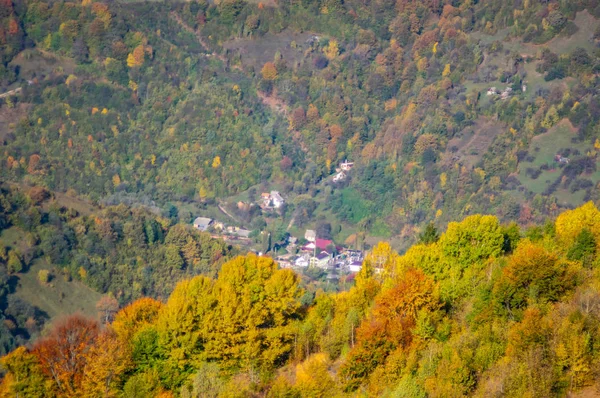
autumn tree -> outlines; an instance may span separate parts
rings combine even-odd
[[[112,294],[102,296],[96,304],[96,308],[98,312],[98,316],[102,323],[107,324],[111,323],[113,319],[119,308],[118,302]]]
[[[144,46],[141,44],[134,48],[134,50],[128,55],[127,60],[127,66],[131,68],[138,67],[142,66],[144,62],[145,58],[145,50]]]
[[[25,397],[40,398],[54,395],[55,391],[48,384],[37,357],[31,353],[23,345],[1,359],[0,362],[7,373],[0,384],[0,395],[8,397],[16,397],[21,396]]]
[[[206,353],[208,358],[221,361],[225,368],[234,368],[253,364],[260,367],[269,368],[284,360],[291,351],[293,343],[293,334],[291,328],[291,321],[296,316],[299,305],[298,299],[301,293],[296,274],[286,269],[278,270],[275,262],[268,258],[249,255],[244,257],[239,257],[224,264],[214,285],[213,296],[216,301],[215,307],[208,315],[204,324],[206,336]]]
[[[95,341],[93,346],[85,353],[85,363],[81,385],[81,391],[84,396],[88,396],[119,397],[119,388],[126,371],[130,369],[131,364],[130,352],[126,344],[122,341],[111,330],[104,330]]]
[[[55,387],[63,394],[72,396],[80,390],[85,368],[87,363],[87,356],[99,333],[99,327],[98,323],[81,315],[72,315],[57,322],[48,336],[37,341],[32,350],[33,355],[38,359],[42,370],[46,376],[52,379]]]
[[[277,79],[278,73],[274,63],[272,62],[266,62],[263,66],[261,70],[261,72],[263,79],[270,81]]]

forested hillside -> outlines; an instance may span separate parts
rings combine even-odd
[[[167,298],[178,281],[199,274],[215,276],[222,264],[236,254],[239,250],[209,236],[141,208],[129,208],[123,205],[92,210],[84,216],[71,207],[67,208],[43,188],[36,187],[26,190],[3,186],[0,190],[0,326],[0,352],[4,354],[20,345],[39,337],[46,323],[53,317],[81,309],[91,316],[96,308],[110,312],[141,297]],[[81,302],[69,306],[69,299],[74,293]],[[105,304],[94,302],[99,300],[99,294],[105,294]]]
[[[378,244],[366,258],[351,290],[334,294],[318,293],[312,300],[299,300],[303,293],[294,271],[279,269],[270,257],[241,256],[224,263],[217,278],[199,276],[181,281],[165,302],[143,297],[117,312],[112,323],[101,324],[77,314],[58,322],[32,346],[19,348],[0,360],[7,371],[0,389],[2,396],[56,396],[307,397],[360,396],[439,397],[481,396],[538,397],[564,396],[581,391],[590,394],[597,393],[600,331],[600,289],[598,246],[600,239],[600,211],[591,203],[559,215],[555,222],[521,231],[515,224],[502,226],[494,216],[474,215],[450,224],[441,237],[431,233],[429,241],[415,246],[401,257],[385,243]]]
[[[294,219],[298,228],[325,217],[344,240],[353,231],[392,238],[405,248],[428,221],[442,226],[461,217],[483,211],[526,225],[597,197],[598,173],[598,50],[600,9],[596,1],[400,1],[284,1],[255,3],[238,0],[177,2],[3,1],[0,17],[0,81],[6,91],[22,90],[0,99],[0,135],[4,148],[0,171],[3,179],[23,181],[64,192],[68,190],[105,203],[152,203],[164,208],[191,203],[206,207],[251,189],[277,187],[290,198],[282,223]],[[344,181],[333,183],[330,177],[344,158],[357,164]]]
[[[595,394],[599,391],[600,245],[600,175],[597,156],[600,149],[600,5],[597,0],[232,0],[150,1],[122,0],[0,0],[0,349],[2,372],[0,396],[281,397],[362,396],[407,397],[501,396],[540,397]],[[345,271],[329,273],[308,264],[302,275],[280,267],[268,256],[295,255],[307,242],[312,232],[314,263],[319,240],[336,256],[342,244],[367,254],[355,279]],[[268,254],[255,256],[189,224],[200,215],[222,230],[242,231],[245,245]]]

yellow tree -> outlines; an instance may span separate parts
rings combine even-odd
[[[159,344],[166,353],[172,366],[181,369],[191,365],[200,363],[203,358],[203,350],[206,338],[202,330],[207,321],[206,316],[214,305],[212,294],[214,281],[204,276],[198,276],[190,280],[184,280],[178,284],[166,303],[161,309],[156,324],[156,329],[159,335]]]
[[[23,346],[21,346],[2,358],[0,362],[6,373],[0,384],[0,396],[5,397],[17,397],[21,396],[26,397],[39,398],[56,395],[52,389],[48,389],[49,383],[43,374],[37,358],[32,354]]]
[[[298,297],[301,293],[296,274],[289,270],[279,270],[273,259],[252,255],[238,257],[224,264],[214,287],[214,297],[216,304],[213,311],[209,313],[204,324],[206,336],[206,349],[208,358],[223,361],[225,368],[255,365],[269,367],[285,357],[293,348],[293,333],[291,322],[299,307]]]
[[[573,210],[568,210],[560,214],[557,218],[555,223],[556,233],[558,238],[566,247],[570,247],[575,241],[579,234],[585,229],[589,230],[593,234],[596,239],[596,243],[600,246],[600,212],[591,201]]]
[[[144,327],[154,323],[157,318],[162,305],[162,303],[151,298],[142,298],[132,303],[118,312],[112,324],[112,328],[120,339],[125,342],[129,342],[135,333]]]
[[[127,60],[127,65],[131,68],[135,67],[139,67],[143,65],[145,58],[145,51],[144,46],[141,44],[136,47],[135,48],[132,53],[129,54]]]
[[[325,55],[329,60],[333,60],[335,58],[339,55],[339,49],[338,42],[335,40],[331,40],[328,45],[328,46],[323,49],[323,51]]]
[[[106,330],[97,338],[94,345],[86,354],[86,362],[83,379],[81,385],[82,396],[87,397],[120,397],[119,388],[122,379],[125,373],[132,365],[129,350],[125,343],[121,340],[110,330]]]
[[[261,70],[261,73],[263,77],[263,79],[271,81],[276,79],[278,75],[277,69],[274,63],[272,62],[266,62]]]

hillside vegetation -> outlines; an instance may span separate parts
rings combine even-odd
[[[41,187],[27,188],[0,187],[0,312],[0,352],[3,354],[38,337],[49,320],[78,311],[92,317],[98,312],[114,311],[140,297],[164,298],[170,294],[179,280],[198,274],[215,276],[221,265],[239,251],[220,240],[212,239],[209,234],[199,232],[141,208],[129,208],[123,205],[101,209],[91,207],[89,214],[81,215],[72,207],[83,207],[61,197],[54,196]],[[73,205],[66,208],[62,203]]]
[[[249,190],[277,186],[289,197],[287,211],[277,216],[286,224],[296,215],[294,226],[300,229],[326,217],[342,239],[354,232],[390,237],[406,248],[427,222],[434,221],[439,227],[466,215],[484,211],[527,225],[597,197],[598,117],[598,49],[600,9],[596,1],[455,1],[308,1],[246,2],[239,0],[175,2],[51,2],[4,0],[0,26],[0,82],[7,89],[23,88],[17,95],[4,97],[0,114],[11,114],[11,123],[0,123],[4,147],[0,169],[2,179],[28,182],[62,192],[69,190],[105,203],[145,203],[165,208],[195,203],[197,210]],[[353,160],[357,166],[345,181],[333,184],[329,178],[343,159]],[[264,224],[261,214],[250,214],[248,225],[255,230]],[[569,164],[553,160],[557,154],[569,159]],[[493,86],[499,94],[486,95]]]
[[[435,397],[481,396],[538,397],[563,396],[584,389],[589,392],[597,388],[600,332],[600,278],[599,273],[600,211],[590,203],[559,215],[555,222],[521,231],[515,224],[502,226],[494,216],[473,215],[453,224],[438,238],[434,230],[425,241],[400,256],[385,243],[379,243],[367,256],[351,290],[335,294],[320,293],[306,300],[294,271],[279,269],[271,258],[252,255],[237,257],[224,264],[217,278],[199,276],[179,282],[166,302],[143,297],[119,311],[112,322],[101,325],[78,314],[61,320],[30,348],[21,347],[1,359],[7,372],[0,389],[3,396],[80,396],[287,397],[354,396]]]

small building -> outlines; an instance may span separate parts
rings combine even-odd
[[[316,238],[316,232],[313,230],[307,229],[305,232],[304,238],[308,241],[311,242],[315,242]]]
[[[290,268],[292,267],[292,263],[288,258],[278,257],[277,256],[276,261],[280,267],[281,268]]]
[[[493,87],[489,88],[487,92],[487,96],[497,95],[498,93],[498,91],[496,87]]]
[[[522,91],[524,94],[527,90],[527,85],[523,84],[522,87]]]
[[[329,262],[331,258],[330,254],[326,252],[322,252],[318,254],[317,255],[310,258],[310,266],[313,267],[317,267],[323,269],[324,269],[328,268]]]
[[[342,181],[346,179],[346,174],[342,171],[334,175],[333,182],[338,182]]]
[[[348,171],[352,169],[354,165],[354,162],[348,162],[347,159],[339,165],[342,171]]]
[[[352,262],[348,264],[348,268],[351,273],[355,273],[359,272],[362,268],[362,262],[360,261],[352,261]]]
[[[512,92],[513,91],[511,87],[507,87],[501,94],[501,99],[504,99],[502,100],[509,98]]]
[[[281,196],[278,191],[271,191],[270,198],[271,196],[272,207],[276,208],[276,209],[281,207],[285,202],[283,198]]]
[[[207,231],[213,222],[213,220],[209,218],[203,217],[197,217],[194,221],[193,223],[193,227],[201,231]]]
[[[315,242],[316,248],[320,250],[325,251],[331,246],[335,246],[333,242],[334,241],[323,239],[316,239]]]
[[[241,238],[249,238],[249,236],[251,232],[252,231],[240,228],[235,228],[235,229],[231,234],[235,236],[237,236]]]
[[[304,268],[309,266],[309,260],[308,256],[300,256],[295,259],[294,264],[297,267]]]
[[[560,163],[563,164],[568,164],[570,163],[570,159],[559,154],[558,153],[555,157],[555,160]]]

